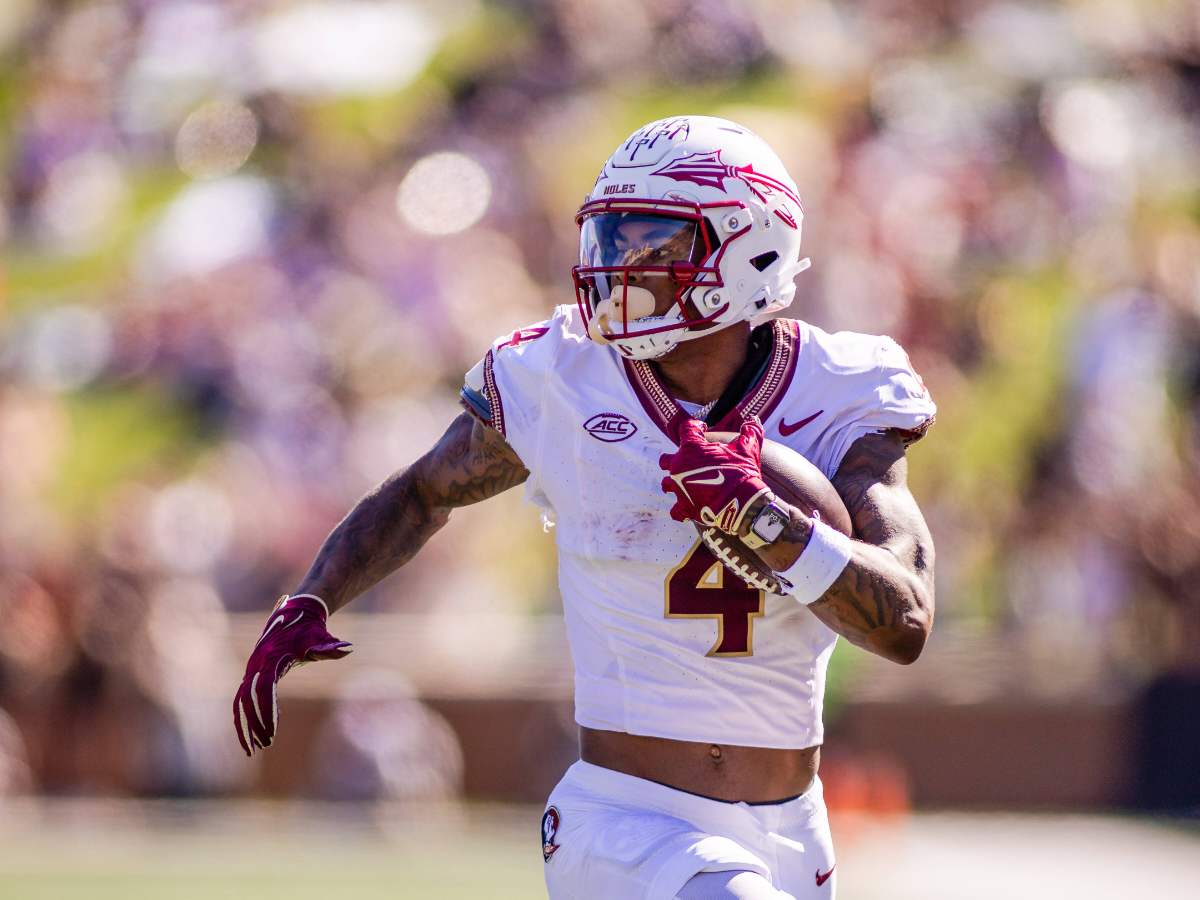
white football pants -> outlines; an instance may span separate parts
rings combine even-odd
[[[836,890],[832,841],[819,778],[802,796],[783,803],[759,805],[712,800],[580,761],[571,766],[549,797],[543,823],[545,878],[551,900],[674,900],[691,878],[701,872],[755,872],[779,892],[777,900],[832,900]],[[733,886],[715,897],[739,898],[737,880],[726,879]],[[706,885],[701,881],[688,886],[693,892]]]

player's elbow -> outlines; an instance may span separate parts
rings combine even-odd
[[[921,656],[932,628],[932,597],[923,585],[914,586],[914,593],[911,603],[895,626],[891,628],[883,655],[890,660],[901,665],[911,665]]]
[[[899,632],[891,641],[886,655],[889,660],[901,665],[911,665],[921,656],[928,636],[928,631],[917,628],[906,628]]]

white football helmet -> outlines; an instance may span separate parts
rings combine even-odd
[[[795,185],[777,156],[759,136],[728,120],[698,115],[660,119],[636,130],[608,159],[576,218],[580,228],[580,264],[572,269],[580,312],[593,340],[610,344],[627,359],[661,358],[681,341],[702,337],[729,325],[783,310],[795,295],[794,277],[811,262],[799,257],[803,211]]]

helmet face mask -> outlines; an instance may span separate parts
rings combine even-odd
[[[748,131],[725,120],[703,117],[684,117],[656,122],[639,129],[610,157],[576,218],[580,228],[580,264],[572,268],[579,308],[590,337],[631,359],[653,359],[665,355],[679,343],[786,307],[794,294],[793,276],[808,264],[798,259],[802,209],[789,176],[766,144]]]
[[[718,249],[710,226],[698,205],[676,202],[648,204],[633,201],[603,201],[583,206],[579,214],[581,264],[573,269],[577,298],[591,337],[601,343],[610,344],[628,358],[652,358],[668,351],[677,341],[664,345],[665,334],[702,327],[711,324],[723,308],[703,314],[689,301],[694,289],[721,286],[720,270],[710,263]]]

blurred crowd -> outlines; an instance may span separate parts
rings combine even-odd
[[[912,480],[938,543],[940,621],[992,635],[1028,664],[1031,689],[1060,696],[1128,691],[1165,672],[1200,671],[1200,8],[1191,0],[1078,0],[1064,3],[777,0],[516,0],[504,4],[462,0],[127,0],[120,2],[9,0],[0,6],[0,149],[6,174],[0,204],[0,788],[198,793],[237,788],[227,703],[243,662],[229,635],[229,614],[263,612],[302,575],[325,534],[365,490],[424,451],[454,415],[460,380],[493,339],[572,301],[573,213],[610,149],[642,121],[687,112],[723,115],[755,128],[783,157],[805,198],[805,250],[814,260],[790,313],[824,327],[892,334],[905,345],[940,405],[939,424],[912,452]],[[556,610],[552,550],[531,509],[508,497],[462,515],[406,569],[356,602],[359,611],[462,610],[536,614]],[[452,793],[459,774],[450,733],[409,702],[413,733],[438,746],[447,770],[388,780],[386,761],[313,777],[316,794]],[[328,759],[343,760],[372,713],[351,693],[329,720]],[[419,756],[393,728],[361,754]]]

